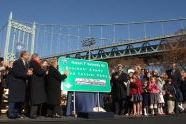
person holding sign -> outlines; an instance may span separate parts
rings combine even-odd
[[[55,59],[51,59],[50,61],[50,65],[48,69],[48,74],[46,82],[47,99],[47,115],[50,117],[58,118],[60,117],[59,114],[60,105],[61,91],[61,84],[62,80],[66,79],[68,74],[67,70],[66,72],[65,70],[64,74],[62,74],[59,72],[57,66],[58,68],[57,60]]]

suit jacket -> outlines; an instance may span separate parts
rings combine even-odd
[[[182,77],[179,69],[178,69],[173,70],[172,68],[171,72],[171,76],[175,90],[176,90],[176,101],[178,102],[182,102],[183,100],[183,95],[181,91],[181,89]]]
[[[46,96],[45,78],[46,74],[45,76],[45,70],[41,68],[41,66],[36,62],[32,60],[31,60],[29,65],[31,69],[32,67],[33,69],[33,74],[29,80],[30,96],[30,101],[31,105],[39,104],[44,103],[45,103],[47,99]]]
[[[114,72],[116,73],[113,73],[111,78],[112,88],[112,96],[114,101],[123,100],[121,99],[126,99],[127,95],[127,86],[123,83],[126,82],[128,81],[128,75],[126,73],[122,72],[121,73],[120,75],[118,72]],[[118,76],[118,78],[114,78],[117,76]]]
[[[13,66],[7,78],[8,78],[8,82],[6,83],[8,83],[9,93],[9,102],[24,102],[25,100],[26,83],[27,77],[28,79],[27,72],[28,66],[24,65],[23,61],[20,59],[16,60],[13,64]]]

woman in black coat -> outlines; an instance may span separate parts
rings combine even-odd
[[[63,74],[60,73],[57,68],[57,61],[56,59],[52,59],[50,62],[50,65],[48,69],[47,81],[45,82],[47,82],[46,86],[47,96],[47,105],[48,107],[47,112],[48,116],[56,117],[60,117],[58,113],[59,113],[60,106],[61,90],[61,84],[62,80],[64,80],[67,76],[67,72],[66,72]]]
[[[39,108],[41,108],[41,105],[47,101],[46,90],[45,81],[45,77],[47,73],[48,72],[44,70],[41,65],[40,57],[36,54],[35,54],[31,56],[33,57],[32,58],[30,62],[30,68],[33,69],[33,74],[31,78],[29,80],[30,96],[30,101],[31,107],[30,114],[30,118],[34,118],[33,119],[37,117],[37,113]]]

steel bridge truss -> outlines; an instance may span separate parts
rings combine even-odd
[[[123,57],[136,56],[145,55],[149,55],[166,51],[170,49],[184,47],[182,46],[186,46],[186,33],[178,33],[178,34],[163,36],[154,38],[146,39],[131,41],[124,41],[123,43],[115,44],[109,46],[92,48],[88,48],[84,50],[79,50],[74,52],[66,53],[59,55],[55,55],[50,57],[46,57],[46,58],[61,57],[67,57],[74,58],[85,59],[100,60],[115,58]]]

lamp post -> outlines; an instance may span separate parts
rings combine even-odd
[[[96,42],[95,38],[91,37],[89,38],[85,38],[85,39],[81,41],[83,47],[88,47],[88,58],[90,61],[91,57],[91,46],[92,46],[97,43]]]

